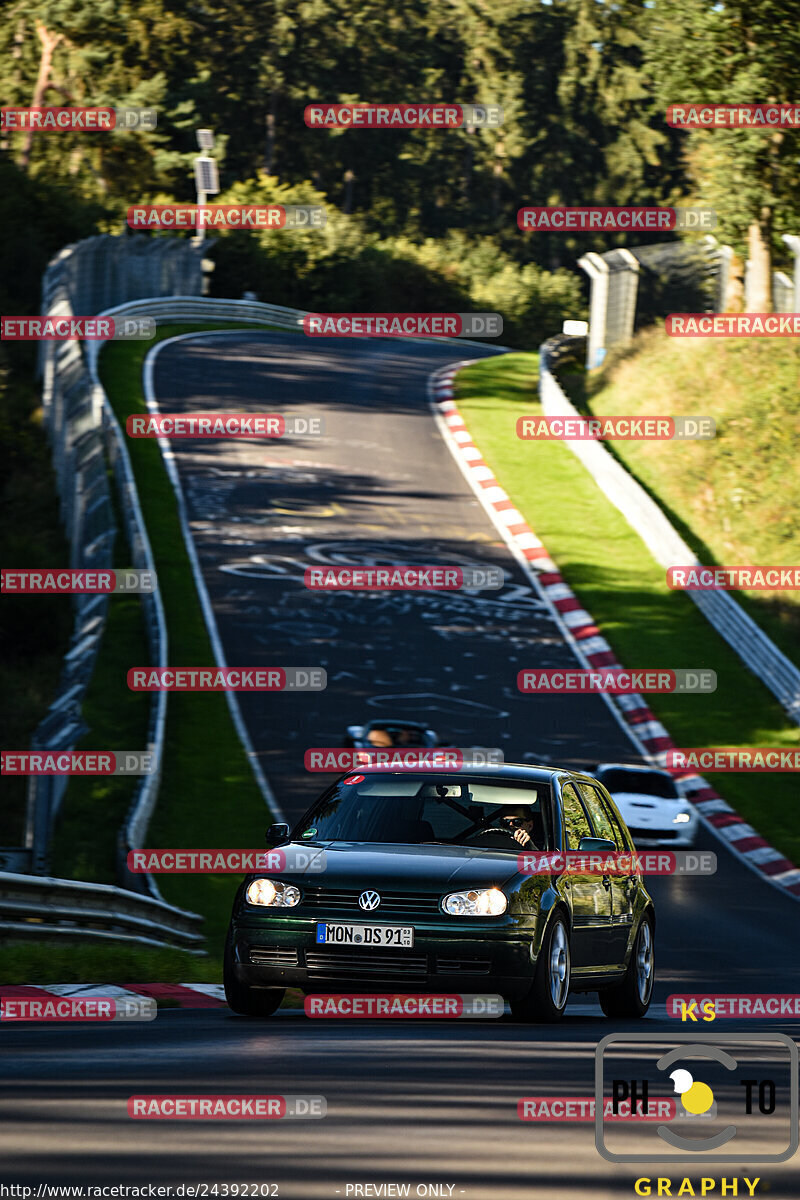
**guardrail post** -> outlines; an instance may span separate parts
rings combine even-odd
[[[772,280],[773,311],[777,313],[788,313],[794,311],[793,305],[794,301],[793,295],[794,289],[793,280],[782,271],[773,271]]]
[[[793,253],[794,257],[793,292],[792,308],[786,311],[800,312],[800,237],[793,235],[788,235],[784,234],[782,239]]]
[[[580,258],[577,263],[589,276],[591,284],[589,334],[587,345],[586,367],[590,370],[596,368],[601,364],[606,352],[605,342],[608,300],[608,283],[609,269],[607,264],[600,255],[590,252]]]

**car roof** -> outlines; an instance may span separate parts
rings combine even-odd
[[[595,771],[606,770],[623,770],[633,772],[641,773],[645,772],[650,773],[654,772],[665,776],[671,779],[673,778],[669,771],[659,767],[646,764],[640,764],[618,763],[609,762],[598,764]]]
[[[505,763],[494,767],[446,767],[431,769],[388,770],[379,766],[360,766],[356,768],[359,774],[381,775],[403,777],[418,777],[445,776],[479,778],[489,781],[504,780],[513,780],[534,783],[551,783],[555,777],[574,777],[591,782],[592,776],[566,768],[540,765]],[[344,773],[344,777],[354,774],[352,769]]]

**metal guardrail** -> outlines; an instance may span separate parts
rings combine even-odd
[[[697,557],[676,531],[657,504],[599,441],[569,441],[565,443],[585,466],[601,489],[639,535],[658,563],[665,568],[676,565],[701,565]],[[687,591],[689,596],[716,631],[728,642],[748,668],[769,688],[793,722],[800,725],[800,669],[788,659],[729,593],[721,591]],[[587,339],[559,335],[541,345],[539,389],[544,414],[575,417],[580,415],[562,389],[553,372],[559,363],[580,356]]]
[[[247,300],[221,299],[184,295],[166,296],[128,302],[106,310],[101,314],[117,317],[150,316],[158,322],[215,321],[233,321],[258,324],[271,324],[283,328],[297,329],[307,311]],[[94,342],[92,346],[95,358],[103,342]]]
[[[0,935],[1,939],[47,937],[68,940],[113,940],[163,947],[177,947],[197,953],[203,953],[202,917],[158,900],[108,885],[12,873],[0,873]]]
[[[109,479],[109,466],[116,484],[133,567],[155,569],[123,436],[97,378],[96,364],[97,345],[44,340],[39,351],[45,429],[50,441],[62,516],[70,546],[70,565],[74,568],[111,567],[117,530]],[[184,239],[100,236],[68,246],[53,257],[42,280],[42,313],[46,315],[94,315],[114,300],[132,301],[155,292],[171,293],[203,288],[200,252]],[[109,596],[74,595],[75,622],[70,649],[66,655],[57,697],[32,737],[32,749],[72,750],[87,730],[80,712],[94,669],[108,614]],[[47,871],[49,839],[69,779],[64,776],[32,776],[29,781],[25,847],[3,848],[2,863],[9,868],[42,875]],[[152,663],[166,666],[166,628],[158,592],[142,596]],[[160,761],[165,716],[166,694],[153,693],[147,745]],[[157,773],[139,779],[135,803],[140,811],[152,813],[160,779]],[[128,876],[122,853],[121,881],[160,900],[157,886],[151,876]]]

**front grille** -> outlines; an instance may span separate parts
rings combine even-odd
[[[306,950],[305,955],[308,976],[319,978],[342,978],[372,980],[387,978],[420,979],[427,977],[427,956],[393,952],[349,950],[326,951]]]
[[[400,913],[436,916],[441,914],[439,895],[392,892],[377,889],[381,897],[381,902],[378,908],[367,913],[359,907],[358,898],[365,889],[344,890],[318,886],[304,888],[300,907],[324,908],[328,911],[338,911],[357,914],[363,919],[368,920],[385,914]]]
[[[628,826],[628,829],[635,842],[636,838],[656,840],[667,840],[675,838],[679,835],[675,830],[660,830],[656,828],[640,828]]]
[[[436,973],[440,975],[454,975],[465,974],[470,975],[489,974],[491,969],[491,958],[479,957],[450,957],[438,956],[436,960]]]
[[[268,946],[252,946],[250,950],[250,960],[251,964],[267,965],[298,966],[298,950],[292,947]]]

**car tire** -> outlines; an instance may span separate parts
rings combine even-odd
[[[285,994],[285,988],[256,989],[242,983],[236,978],[234,970],[232,944],[230,934],[226,940],[223,964],[223,981],[226,1000],[232,1011],[238,1015],[265,1018],[274,1014],[280,1006]]]
[[[563,1016],[569,993],[571,960],[568,929],[565,915],[559,910],[552,918],[545,934],[537,962],[532,986],[527,995],[521,999],[509,1001],[513,1018],[527,1022],[556,1023]]]
[[[630,961],[623,981],[618,985],[599,991],[598,995],[601,1007],[607,1017],[618,1018],[640,1018],[645,1015],[650,1005],[653,993],[655,973],[654,956],[654,932],[652,916],[647,912],[643,917],[638,928]]]

